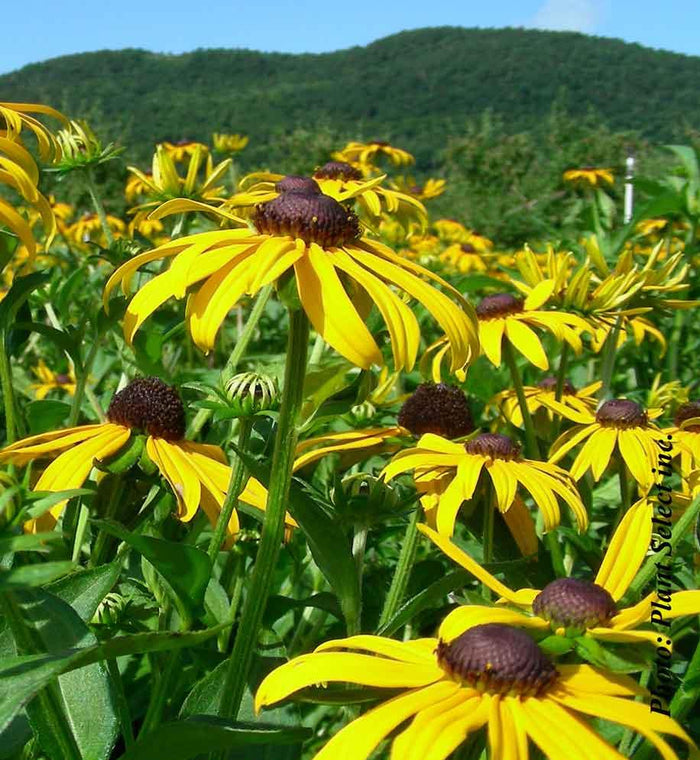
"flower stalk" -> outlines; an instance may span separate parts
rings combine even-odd
[[[244,692],[267,601],[271,591],[274,573],[284,534],[284,517],[289,493],[297,434],[296,424],[303,399],[303,386],[308,348],[309,324],[304,310],[291,310],[285,374],[278,425],[275,439],[266,509],[261,532],[261,538],[232,653],[229,659],[220,711],[220,716],[233,718],[237,715]]]
[[[406,529],[403,539],[396,569],[382,611],[379,622],[379,630],[382,631],[392,618],[398,609],[404,597],[410,577],[418,541],[418,532],[417,528],[420,510],[416,508],[413,512]]]

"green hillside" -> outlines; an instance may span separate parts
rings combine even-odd
[[[308,130],[319,134],[314,144],[324,148],[343,138],[392,139],[416,153],[423,168],[431,167],[448,137],[461,134],[466,120],[490,108],[514,132],[533,128],[550,113],[554,100],[576,117],[593,109],[612,130],[633,130],[652,140],[672,140],[684,126],[700,126],[700,58],[653,50],[619,41],[576,34],[513,29],[483,30],[444,27],[400,33],[368,45],[323,55],[270,54],[244,50],[203,50],[181,55],[156,54],[140,50],[106,51],[55,58],[0,77],[0,100],[46,101],[76,116],[90,116],[102,132],[129,145],[132,158],[145,159],[156,140],[189,138],[208,140],[213,130],[246,132],[253,137],[245,158],[252,164],[273,163],[296,149],[290,134],[303,142]]]

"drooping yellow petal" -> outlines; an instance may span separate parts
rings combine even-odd
[[[319,645],[315,651],[320,652],[335,649],[345,649],[366,651],[403,662],[421,664],[435,664],[435,659],[433,652],[438,643],[434,639],[424,640],[429,646],[418,645],[414,646],[415,642],[402,642],[374,635],[356,635],[344,639],[330,640]]]
[[[609,463],[618,438],[617,430],[609,428],[602,428],[592,435],[586,445],[591,447],[591,454],[592,472],[595,480],[598,481],[602,476]]]
[[[365,289],[380,311],[390,333],[395,369],[410,371],[414,365],[420,341],[420,331],[417,320],[411,309],[379,279],[359,265],[343,251],[339,250],[333,254],[335,265],[356,281]]]
[[[529,510],[517,495],[507,512],[501,514],[508,528],[524,557],[537,553],[538,542],[535,523]]]
[[[187,458],[177,446],[160,438],[149,436],[146,442],[146,449],[149,456],[169,483],[176,497],[178,505],[178,517],[185,522],[191,520],[195,515],[200,504],[201,496],[201,483]]]
[[[549,628],[549,623],[541,618],[526,615],[520,612],[501,607],[486,607],[475,605],[462,605],[448,614],[439,627],[439,639],[449,642],[456,638],[474,626],[493,623],[543,630]]]
[[[437,528],[440,533],[448,536],[452,536],[457,515],[462,503],[472,498],[478,482],[480,473],[485,460],[479,457],[462,456],[457,467],[457,471],[454,478],[439,499],[437,515]]]
[[[505,323],[505,333],[506,337],[518,351],[524,355],[532,364],[544,371],[549,368],[549,363],[539,338],[535,332],[523,322],[513,318],[506,318]]]
[[[83,485],[93,467],[94,460],[107,457],[118,451],[130,437],[131,431],[121,426],[109,424],[103,426],[100,433],[89,438],[59,455],[44,471],[34,487],[34,491],[61,491],[79,488]],[[59,516],[65,507],[66,501],[62,501],[52,506],[50,510],[34,520],[28,521],[24,527],[25,531],[34,533],[53,529]]]
[[[502,343],[505,327],[505,319],[479,320],[479,334],[481,346],[483,352],[495,367],[500,367],[502,360]]]
[[[646,690],[642,687],[632,677],[622,674],[599,670],[589,665],[581,664],[564,664],[558,663],[557,668],[561,675],[560,683],[564,688],[574,692],[584,692],[592,694],[603,694],[617,696],[638,696],[646,694]]]
[[[4,448],[0,453],[0,461],[16,464],[22,464],[45,455],[65,449],[83,441],[100,435],[106,431],[106,425],[98,424],[81,426],[43,433],[22,439]]]
[[[398,726],[413,715],[444,699],[448,695],[458,689],[456,684],[444,681],[400,695],[373,709],[356,719],[336,734],[331,739],[316,756],[313,760],[366,760],[380,742]]]
[[[642,563],[648,550],[652,529],[653,505],[648,499],[642,499],[632,506],[626,513],[612,537],[594,582],[607,590],[616,601],[624,595]]]
[[[553,444],[550,450],[549,462],[553,463],[557,463],[582,441],[594,432],[600,427],[597,423],[589,425],[578,426],[571,429],[562,434]]]
[[[256,694],[255,701],[256,712],[266,705],[273,704],[306,687],[329,682],[345,682],[363,685],[389,688],[402,687],[414,688],[428,685],[443,679],[443,671],[435,664],[421,664],[399,662],[368,655],[344,652],[320,652],[298,657],[272,671],[262,682]]]
[[[541,700],[535,697],[523,699],[518,707],[523,719],[523,725],[528,734],[549,760],[620,760],[624,760],[623,756],[600,738],[590,726],[551,700]]]
[[[419,524],[417,528],[442,550],[446,555],[452,559],[500,596],[515,602],[514,592],[498,580],[458,547],[449,539],[425,525]]]
[[[646,490],[653,484],[654,478],[651,471],[655,464],[653,458],[650,462],[646,448],[639,438],[640,433],[634,429],[619,430],[618,442],[620,453],[635,480]]]
[[[294,265],[299,296],[305,311],[316,331],[323,336],[324,340],[355,365],[368,370],[373,364],[383,365],[383,358],[371,334],[347,294],[332,263],[332,254],[328,254],[316,244],[312,244],[308,249],[307,255],[298,260]]]
[[[485,467],[491,479],[496,495],[498,510],[503,513],[507,512],[515,498],[518,482],[517,478],[509,466],[510,463],[495,459]]]

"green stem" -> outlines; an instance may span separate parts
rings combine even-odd
[[[285,510],[288,500],[297,435],[296,425],[303,399],[303,387],[308,349],[309,325],[306,315],[302,310],[290,310],[289,330],[284,385],[273,453],[267,503],[262,527],[261,538],[253,571],[232,653],[229,657],[220,715],[233,718],[237,715],[244,692],[265,609],[272,587],[275,569],[283,541]]]
[[[125,748],[128,749],[134,742],[133,726],[128,701],[124,687],[123,680],[116,659],[112,658],[106,660],[106,664],[113,684],[115,689],[116,705],[118,715]]]
[[[612,392],[611,388],[617,350],[617,345],[619,334],[622,324],[622,317],[618,316],[613,328],[607,337],[602,351],[601,368],[601,375],[602,385],[599,398],[603,401],[612,398]]]
[[[112,519],[116,514],[120,501],[124,496],[123,490],[124,478],[120,475],[108,475],[112,480],[106,508],[105,507],[104,519]],[[93,568],[100,565],[108,542],[113,537],[102,529],[100,529],[96,538],[88,563],[88,567]]]
[[[652,556],[648,558],[631,584],[624,597],[637,598],[657,571],[657,563],[670,556],[680,540],[692,526],[700,513],[700,495],[698,495],[686,509],[674,526],[669,541],[671,548],[670,552],[661,556]]]
[[[5,331],[0,331],[0,383],[2,390],[5,416],[6,438],[7,445],[15,442],[17,437],[17,426],[15,402],[10,361],[7,351],[7,335]]]
[[[680,309],[675,312],[673,330],[669,340],[668,355],[667,359],[668,375],[669,379],[674,379],[678,377],[678,367],[679,351],[681,340],[681,335],[685,320],[685,311]]]
[[[172,693],[172,686],[176,676],[181,667],[180,658],[181,652],[176,649],[168,653],[165,665],[157,681],[139,733],[139,739],[150,733],[160,725],[167,702]]]
[[[503,340],[503,355],[505,362],[508,367],[517,397],[520,410],[522,415],[525,432],[527,455],[533,459],[539,459],[539,451],[533,422],[527,405],[527,401],[524,392],[524,386],[517,365],[514,353],[510,342],[506,339]]]
[[[76,386],[72,401],[70,413],[68,421],[68,427],[76,426],[79,416],[83,397],[85,394],[87,380],[97,354],[99,340],[95,339],[84,364],[82,367],[75,366],[76,378]]]
[[[621,453],[618,458],[618,474],[619,480],[621,501],[617,523],[618,525],[631,505],[630,485],[629,483],[627,466]]]
[[[93,205],[101,224],[108,246],[111,247],[114,241],[113,235],[109,226],[104,206],[100,198],[98,190],[96,185],[92,168],[88,167],[85,170],[86,188],[91,198]]]
[[[61,760],[81,760],[81,754],[62,708],[62,699],[55,679],[37,694],[33,702],[41,713],[45,724],[51,725],[50,738],[53,747],[43,747],[46,754]],[[0,608],[9,626],[19,655],[44,654],[46,650],[35,630],[22,614],[21,599],[15,592],[5,591],[0,597]]]
[[[414,509],[404,535],[397,564],[390,588],[386,598],[379,622],[380,631],[391,620],[402,602],[409,581],[418,542],[418,532],[417,528],[419,517],[419,509]]]
[[[557,538],[556,532],[552,530],[547,533],[545,538],[550,554],[553,569],[557,577],[559,578],[567,576],[562,550]]]
[[[259,321],[273,292],[273,286],[269,285],[264,287],[259,291],[244,329],[221,373],[222,381],[224,385],[235,375],[237,367],[245,353],[256,329]],[[201,409],[194,418],[187,433],[187,438],[194,438],[201,430],[212,415],[212,409]]]
[[[86,530],[89,517],[89,509],[85,504],[81,503],[79,506],[79,513],[74,538],[72,555],[71,560],[73,563],[78,564],[80,559],[81,550]]]
[[[492,489],[487,487],[487,495],[485,501],[483,520],[483,535],[482,539],[483,547],[483,564],[487,565],[492,562],[493,556],[494,528],[496,505]],[[491,599],[491,591],[486,584],[482,584],[482,595],[487,599]]]
[[[216,560],[225,537],[230,518],[238,501],[238,497],[243,489],[246,470],[244,463],[238,455],[234,453],[231,471],[229,485],[208,550],[209,557],[213,566]],[[238,446],[241,451],[246,450],[252,429],[252,420],[248,418],[242,418],[238,441]]]
[[[567,371],[568,370],[569,350],[570,348],[568,343],[564,343],[562,347],[557,374],[557,380],[555,390],[555,401],[560,402],[563,394]],[[554,440],[558,437],[561,428],[562,420],[561,416],[557,414],[554,426]]]
[[[319,364],[322,357],[325,346],[325,342],[322,335],[319,332],[316,336],[309,360],[309,365],[311,366]]]

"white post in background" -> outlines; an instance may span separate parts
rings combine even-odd
[[[626,163],[626,169],[624,191],[624,209],[623,220],[625,224],[629,223],[631,221],[633,213],[633,185],[632,181],[634,176],[635,160],[634,156],[630,154],[627,156]]]

